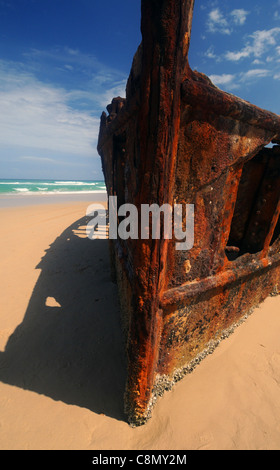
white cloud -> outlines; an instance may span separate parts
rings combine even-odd
[[[254,56],[258,57],[264,54],[269,46],[275,46],[276,44],[276,38],[280,33],[280,28],[276,27],[269,30],[263,30],[254,32],[251,36],[253,39],[252,52]]]
[[[280,18],[280,14],[279,9],[276,9],[274,13],[274,18],[275,20],[279,20]],[[275,5],[276,8],[280,6],[280,1],[278,0],[277,2],[277,6]]]
[[[260,30],[255,32],[249,36],[250,40],[244,48],[239,51],[232,52],[230,51],[226,52],[225,57],[228,60],[237,62],[242,59],[252,57],[258,59],[263,56],[263,54],[267,52],[277,44],[276,38],[280,33],[280,28],[276,27],[269,30]]]
[[[114,96],[110,96],[110,89],[114,94],[114,90],[119,91],[125,96],[125,88],[127,80],[127,75],[118,70],[100,62],[98,58],[91,54],[87,54],[82,52],[77,49],[72,49],[65,47],[55,47],[55,48],[43,50],[33,49],[24,52],[25,67],[36,76],[43,77],[43,81],[49,78],[52,82],[54,78],[58,83],[63,83],[63,87],[67,90],[69,100],[72,100],[73,107],[78,107],[92,111],[96,111],[100,115],[102,110],[106,107]],[[79,83],[82,88],[77,89],[75,84]]]
[[[251,47],[248,46],[239,51],[233,52],[230,51],[226,52],[225,57],[228,60],[236,62],[244,58],[246,58],[250,56],[252,52],[251,51]]]
[[[42,83],[33,75],[22,70],[21,65],[2,62],[0,64],[0,81],[1,85],[0,100],[0,126],[1,130],[0,141],[2,145],[8,145],[49,150],[57,152],[67,152],[78,155],[89,156],[96,154],[96,145],[99,127],[99,119],[91,116],[89,112],[76,110],[69,105],[67,92],[63,89]]]
[[[267,77],[270,73],[271,72],[267,69],[253,69],[241,74],[241,81],[245,81],[252,80],[260,78]]]
[[[258,59],[254,59],[252,63],[254,65],[262,65],[264,62]]]
[[[212,9],[208,16],[208,23],[207,21],[208,30],[213,33],[219,32],[220,33],[228,35],[231,34],[231,30],[230,30],[228,22],[222,13],[219,8]]]
[[[52,158],[45,157],[29,156],[24,156],[20,157],[20,160],[26,160],[34,162],[44,162],[57,164],[58,162],[58,161]]]
[[[214,51],[214,47],[212,46],[210,46],[204,55],[206,55],[204,56],[210,59],[216,59],[217,57],[217,56]]]
[[[231,15],[233,18],[234,23],[241,26],[245,24],[249,12],[243,9],[236,9],[231,12]]]
[[[270,76],[271,76],[271,71],[267,69],[254,68],[256,69],[251,69],[246,72],[236,73],[238,74],[226,74],[226,73],[218,75],[210,75],[209,77],[213,84],[219,87],[221,87],[229,91],[232,91],[238,89],[246,83],[250,82]],[[280,79],[280,74],[275,74],[273,78],[276,79]]]
[[[210,11],[208,16],[207,25],[208,31],[212,33],[220,33],[224,34],[229,35],[233,32],[233,26],[243,26],[245,23],[248,15],[251,13],[243,9],[236,9],[232,10],[230,14],[226,16],[221,12],[220,8],[215,8]]]
[[[75,166],[73,167],[80,166],[85,166],[85,164],[80,161],[77,164],[77,161],[62,160],[58,159],[39,156],[22,156],[17,159],[20,161],[25,161],[30,162],[33,164],[39,164],[37,165],[46,164],[56,165],[65,166]]]
[[[233,83],[235,79],[235,75],[231,74],[223,74],[219,75],[210,75],[209,77],[212,82],[216,85],[228,85]]]

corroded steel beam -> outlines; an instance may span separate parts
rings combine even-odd
[[[141,204],[195,204],[195,237],[193,247],[187,251],[177,251],[175,238],[121,239],[109,240],[112,264],[117,282],[127,340],[128,372],[125,405],[130,423],[137,425],[145,423],[149,417],[156,398],[188,372],[228,334],[234,326],[270,294],[277,293],[280,286],[280,168],[279,147],[265,148],[270,142],[280,143],[280,117],[216,88],[205,75],[192,71],[188,63],[188,56],[194,0],[142,0],[142,42],[135,55],[126,90],[126,98],[115,98],[102,115],[98,146],[109,196],[118,196],[118,207],[125,203],[133,204],[141,213]]]

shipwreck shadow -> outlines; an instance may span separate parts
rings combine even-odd
[[[101,413],[119,420],[125,420],[123,409],[123,397],[125,385],[126,370],[124,344],[120,322],[120,316],[116,285],[111,281],[108,248],[108,240],[89,240],[86,235],[86,225],[89,219],[85,216],[70,226],[54,241],[37,267],[41,272],[30,299],[23,321],[15,330],[8,340],[5,351],[0,353],[0,381],[42,394],[65,403],[87,408],[97,413]]]

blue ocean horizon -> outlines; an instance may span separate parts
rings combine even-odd
[[[102,193],[106,192],[105,182],[101,180],[61,180],[57,179],[53,180],[49,179],[48,180],[40,179],[0,179],[0,195],[30,195],[63,194],[81,194]]]

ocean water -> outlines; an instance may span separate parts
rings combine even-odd
[[[0,195],[18,194],[19,195],[31,195],[64,194],[81,194],[102,193],[106,193],[106,189],[104,181],[72,181],[54,180],[12,179],[0,179]]]

